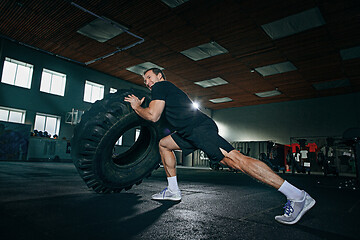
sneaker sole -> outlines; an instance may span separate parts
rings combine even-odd
[[[282,221],[276,220],[281,223],[290,225],[295,224],[302,218],[302,216],[314,206],[316,202],[313,198],[310,197],[311,199],[310,205],[309,203],[308,205],[304,207],[304,209],[293,221],[289,222]]]
[[[181,201],[181,198],[152,198],[152,200],[169,201]]]

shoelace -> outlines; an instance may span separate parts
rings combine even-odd
[[[284,211],[284,215],[290,216],[289,215],[294,212],[294,210],[292,206],[291,207],[291,202],[289,199],[283,208],[285,209]]]
[[[163,199],[165,196],[166,191],[168,188],[167,187],[160,192],[162,195],[163,193]]]

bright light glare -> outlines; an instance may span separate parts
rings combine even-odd
[[[193,107],[197,109],[199,109],[200,105],[199,107],[199,103],[195,102],[193,102]]]

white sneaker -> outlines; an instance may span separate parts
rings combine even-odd
[[[298,222],[304,214],[314,206],[316,202],[309,194],[303,191],[304,193],[304,197],[301,201],[288,200],[284,207],[285,210],[283,215],[277,216],[276,215],[275,220],[281,223],[286,224],[294,224]]]
[[[152,195],[152,199],[155,200],[163,200],[180,201],[181,199],[181,194],[180,190],[176,192],[169,191],[171,190],[167,188],[166,188],[159,193]]]

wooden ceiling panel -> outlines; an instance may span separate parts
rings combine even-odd
[[[313,0],[305,0],[301,1],[295,0],[290,0],[286,1],[280,0],[267,1],[257,0],[252,1],[241,1],[242,8],[246,10],[250,17],[260,25],[266,24],[286,17],[312,8],[316,6]]]
[[[155,58],[154,57],[153,62],[156,64],[166,69],[171,69],[171,67],[175,67],[180,66],[184,64],[192,64],[192,60],[179,53],[174,53],[176,52],[165,55]]]
[[[185,12],[181,15],[184,19],[196,28],[196,30],[209,36],[216,38],[220,35],[227,34],[234,31],[239,32],[238,29],[247,22],[248,22],[248,18],[242,13],[243,11],[240,7],[236,2],[227,0],[219,1],[215,1],[203,1],[203,4],[199,3],[192,8]]]
[[[344,77],[344,72],[342,67],[337,61],[325,63],[329,60],[327,59],[323,60],[314,58],[309,64],[312,64],[307,66],[306,67],[301,65],[299,67],[299,71],[300,73],[306,81],[314,82],[327,81]]]
[[[282,39],[275,41],[276,45],[283,54],[291,61],[296,63],[296,62],[318,57],[322,55],[337,52],[330,40],[330,37],[327,31],[324,27],[319,27],[305,32],[304,32]]]
[[[122,22],[135,29],[140,29],[144,26],[157,24],[159,20],[160,21],[168,16],[168,7],[163,4],[159,1],[147,0],[122,1],[114,0],[109,1],[102,1],[91,10],[100,13],[105,16],[107,15],[107,12],[110,12],[112,16],[121,19]],[[87,0],[82,0],[86,5]]]
[[[235,83],[233,83],[237,86],[238,86],[246,91],[250,92],[251,93],[263,92],[268,91],[275,90],[275,88],[272,84],[268,82],[263,79],[259,78],[254,78],[250,80],[239,81]]]
[[[209,79],[213,77],[213,74],[206,69],[194,63],[190,62],[179,65],[178,65],[167,68],[170,71],[189,81],[195,82]]]
[[[223,95],[236,96],[236,95],[241,96],[248,94],[245,90],[237,86],[232,86],[234,85],[225,84],[227,85],[223,85],[212,87],[211,86],[211,90],[215,92],[215,93],[219,95]]]
[[[143,43],[86,66],[139,85],[143,85],[142,77],[125,69],[144,62],[152,62],[164,68],[168,79],[210,108],[217,109],[262,104],[360,91],[360,58],[342,61],[340,54],[342,49],[358,46],[360,41],[359,1],[335,1],[291,0],[287,1],[277,0],[272,1],[250,0],[239,1],[227,0],[205,0],[189,1],[176,8],[171,8],[159,0],[136,0],[132,1],[120,0],[74,0],[74,2],[92,13],[108,18],[127,27],[129,31],[144,39]],[[81,62],[86,62],[104,56],[139,40],[125,32],[103,44],[77,33],[78,29],[97,18],[93,15],[74,6],[70,1],[58,0],[19,1],[3,0],[0,4],[0,37],[24,44],[40,50]],[[262,29],[261,25],[310,9],[318,7],[326,23],[322,26],[276,40],[271,40]],[[194,62],[179,52],[213,41],[227,49],[228,53]],[[290,61],[299,69],[291,72],[264,77],[256,72],[250,72],[254,68],[285,61]],[[327,91],[317,91],[312,87],[312,83],[348,78],[351,82],[352,87],[334,89]],[[207,89],[197,86],[192,82],[205,80],[220,76],[230,84]],[[273,90],[277,87],[284,93],[280,96],[269,98],[258,98],[253,93]],[[235,99],[230,103],[214,104],[207,100],[213,98],[226,96]]]
[[[239,72],[250,71],[242,62],[236,59],[229,54],[223,54],[215,57],[206,59],[199,61],[198,60],[198,64],[212,72],[216,75],[223,76],[239,73]]]
[[[180,28],[175,28],[173,31],[164,33],[161,35],[157,36],[157,40],[163,44],[167,46],[176,52],[181,52],[188,49],[207,43],[211,41],[211,38],[201,34],[197,31],[191,26],[186,25]]]
[[[260,50],[267,49],[273,47],[273,44],[268,37],[264,34],[260,28],[255,25],[253,25],[246,31],[242,33],[235,33],[227,35],[222,35],[217,37],[218,39],[218,43],[227,49],[233,56],[238,57],[242,57],[243,55],[247,55],[256,53]]]
[[[296,71],[291,71],[293,72],[290,72],[268,76],[264,79],[276,87],[280,87],[285,85],[289,85],[301,82],[306,82],[300,74]]]
[[[360,59],[350,59],[352,60],[347,60],[343,63],[345,75],[349,77],[355,78],[359,78],[360,76]]]
[[[251,69],[264,66],[287,61],[287,59],[278,51],[274,48],[270,48],[269,50],[259,50],[259,51],[247,56],[244,56],[240,58],[242,62],[248,66]]]

